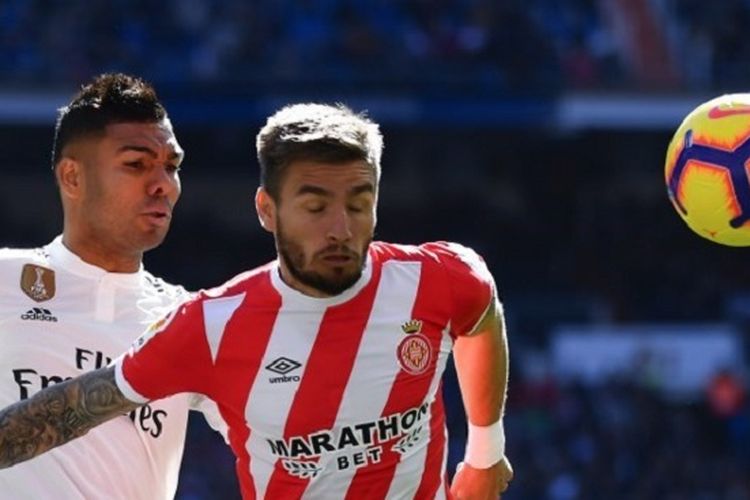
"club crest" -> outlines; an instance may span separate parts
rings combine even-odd
[[[56,289],[55,282],[55,273],[53,270],[40,266],[32,264],[26,264],[23,268],[20,283],[20,287],[25,294],[36,302],[42,302],[50,299],[54,297]]]
[[[406,336],[398,345],[397,350],[397,358],[402,368],[408,373],[413,375],[417,375],[425,372],[429,366],[432,356],[432,350],[428,339],[421,333],[422,321],[413,319],[404,323],[401,327]]]

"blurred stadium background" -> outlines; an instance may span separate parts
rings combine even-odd
[[[211,286],[274,257],[272,241],[257,225],[251,199],[258,182],[253,137],[266,116],[282,104],[303,100],[344,102],[381,122],[387,140],[377,238],[409,243],[446,238],[475,247],[488,261],[505,304],[512,355],[510,395],[507,410],[508,453],[517,471],[506,500],[655,499],[750,499],[750,411],[747,403],[750,272],[747,250],[716,246],[690,233],[669,205],[663,182],[663,158],[669,138],[685,114],[701,101],[722,93],[748,90],[750,3],[745,0],[710,2],[691,0],[233,0],[105,1],[1,0],[0,13],[0,245],[43,245],[61,230],[60,211],[49,166],[55,109],[66,102],[80,83],[100,72],[114,70],[136,73],[154,83],[168,109],[187,156],[182,176],[184,193],[167,243],[146,256],[150,271],[194,289]],[[191,424],[178,499],[238,498],[230,451],[196,418]],[[465,428],[453,374],[446,381],[452,439],[450,469],[461,457]]]

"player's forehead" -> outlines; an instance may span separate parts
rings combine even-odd
[[[163,150],[170,154],[182,157],[184,153],[176,138],[170,121],[166,118],[157,122],[118,122],[109,124],[105,127],[103,140],[117,148],[124,146],[137,146],[150,149],[156,152]]]
[[[304,160],[291,162],[286,168],[281,181],[281,188],[282,196],[295,197],[309,194],[330,195],[352,195],[364,193],[374,194],[377,189],[376,175],[373,168],[363,160],[357,160],[339,163],[329,163]]]

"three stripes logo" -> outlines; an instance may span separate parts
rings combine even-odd
[[[59,320],[47,309],[34,307],[30,309],[19,317],[23,320],[30,320],[43,321],[56,322]]]

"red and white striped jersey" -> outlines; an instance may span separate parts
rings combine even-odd
[[[237,458],[237,470],[243,498],[352,498],[443,498],[447,497],[445,413],[441,396],[441,378],[455,337],[472,331],[487,309],[494,294],[494,283],[481,258],[469,248],[442,242],[413,246],[374,242],[370,247],[363,274],[356,284],[337,297],[311,298],[289,287],[281,280],[277,261],[244,274],[184,304],[148,332],[116,364],[117,384],[132,401],[145,402],[181,392],[200,392],[215,401],[229,426],[229,442]]]

